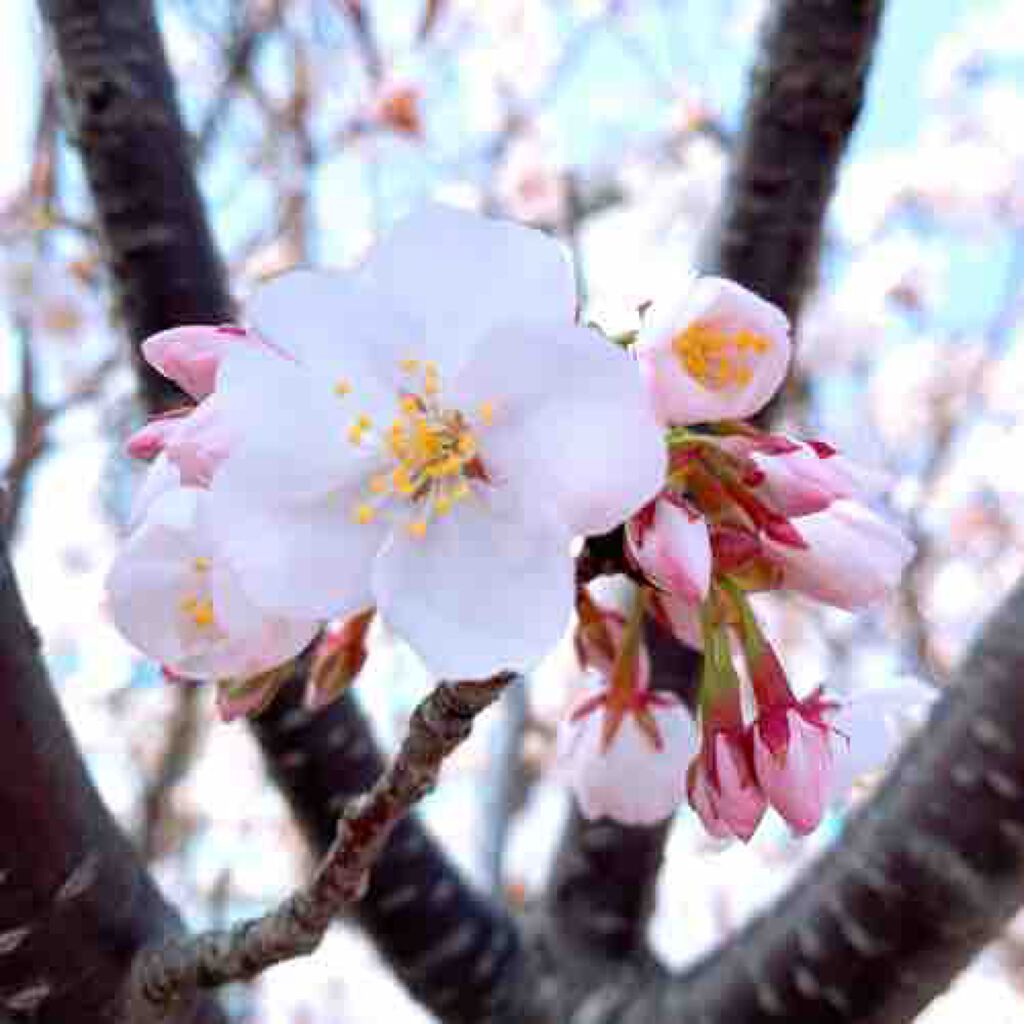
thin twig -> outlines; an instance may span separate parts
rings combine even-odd
[[[309,883],[264,916],[241,923],[226,931],[215,931],[148,950],[137,958],[129,985],[129,1008],[140,1013],[149,1008],[171,1007],[178,997],[199,988],[209,988],[254,976],[269,966],[316,950],[334,916],[364,894],[371,867],[392,830],[408,811],[434,787],[443,761],[469,735],[474,717],[496,700],[514,676],[503,673],[488,680],[440,684],[413,712],[406,736],[395,759],[368,794],[353,801],[339,819],[337,837]]]

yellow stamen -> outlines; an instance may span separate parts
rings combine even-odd
[[[427,523],[423,520],[415,520],[407,523],[407,532],[409,536],[415,539],[422,539],[425,535],[427,531]]]
[[[418,369],[420,364],[418,359],[414,358],[405,358],[400,361],[399,366],[402,371],[408,373],[413,373]]]
[[[338,397],[343,397],[352,392],[352,384],[347,380],[341,377],[335,384],[333,390]]]
[[[373,494],[378,495],[386,494],[389,489],[390,485],[389,477],[385,474],[382,474],[371,477],[370,482],[370,489]]]
[[[193,561],[193,566],[196,572],[203,573],[209,570],[211,565],[210,559],[205,557],[200,556],[195,558]]]
[[[491,426],[493,423],[495,407],[493,402],[488,400],[479,404],[479,415],[482,422],[485,426]]]
[[[373,521],[375,517],[375,511],[372,506],[366,503],[358,503],[353,510],[353,519],[357,524],[364,525]]]

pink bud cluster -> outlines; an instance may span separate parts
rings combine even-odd
[[[703,277],[682,300],[649,309],[633,349],[666,433],[670,467],[664,490],[625,524],[625,554],[649,612],[682,643],[705,652],[699,699],[699,738],[689,750],[679,743],[670,752],[650,742],[643,748],[651,767],[643,780],[608,763],[621,756],[613,743],[602,748],[603,764],[586,765],[577,752],[569,775],[585,812],[636,821],[621,793],[602,788],[603,804],[589,787],[589,770],[619,780],[620,789],[644,787],[645,805],[665,816],[686,796],[711,836],[750,839],[770,805],[798,835],[815,830],[831,800],[833,767],[850,740],[833,726],[840,703],[819,691],[801,701],[793,694],[781,664],[757,624],[749,599],[750,593],[785,589],[846,610],[862,609],[888,596],[915,550],[907,537],[866,504],[886,483],[884,475],[861,467],[824,442],[767,433],[743,420],[762,409],[784,380],[790,356],[789,324],[780,310],[730,281]],[[650,716],[663,694],[648,690],[650,671],[642,646],[633,656],[633,696]],[[588,714],[598,723],[607,703],[598,698],[576,705],[568,730],[578,734]],[[580,660],[607,676],[611,665],[623,668],[607,651],[596,658],[583,641]],[[595,636],[594,613],[580,611],[580,636]],[[606,634],[613,648],[621,630],[609,611]],[[655,778],[666,778],[660,802],[649,793]]]

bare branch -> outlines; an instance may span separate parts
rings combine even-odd
[[[155,948],[138,957],[132,979],[132,1003],[170,1006],[181,994],[250,977],[275,964],[315,950],[332,920],[344,907],[365,895],[370,870],[398,821],[435,785],[444,759],[469,736],[474,718],[498,698],[513,676],[500,674],[489,680],[440,684],[414,711],[404,740],[392,764],[366,796],[353,801],[339,819],[335,840],[309,883],[265,916],[239,924],[228,931],[215,931]]]

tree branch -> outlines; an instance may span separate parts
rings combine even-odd
[[[523,964],[522,945],[514,922],[495,904],[469,886],[414,814],[399,823],[370,874],[368,895],[351,910],[410,993],[448,1024],[478,1024],[502,1007],[518,1005]],[[254,723],[254,729],[282,790],[314,849],[325,850],[335,837],[337,811],[378,779],[384,764],[370,728],[351,693],[315,714],[301,706],[305,672],[300,668],[295,679],[285,685],[267,710]]]
[[[770,7],[750,85],[742,131],[723,199],[715,223],[702,242],[701,270],[732,278],[771,300],[795,320],[817,267],[825,209],[833,191],[837,171],[862,105],[867,77],[881,19],[883,0],[781,0]]]
[[[121,989],[133,957],[142,946],[181,933],[181,921],[158,892],[133,849],[110,816],[90,780],[64,720],[39,653],[39,637],[27,618],[5,548],[0,544],[0,717],[2,728],[0,779],[0,970],[0,1013],[48,1024],[107,1024],[116,1017]],[[225,1019],[212,1000],[197,998],[181,1003],[170,1019],[179,1024],[225,1024]]]
[[[269,913],[237,925],[227,931],[212,931],[192,938],[173,941],[145,953],[136,959],[131,984],[131,1007],[152,1005],[169,1007],[181,996],[199,988],[210,988],[254,976],[270,966],[314,951],[319,945],[331,921],[343,908],[365,895],[370,871],[395,826],[435,785],[444,759],[469,736],[474,718],[499,697],[512,677],[505,673],[489,680],[441,683],[414,711],[405,737],[392,764],[366,795],[351,802],[339,819],[334,840],[310,882]]]
[[[73,123],[72,139],[81,150],[119,303],[129,335],[135,343],[170,325],[219,322],[231,319],[232,307],[191,168],[190,148],[178,114],[171,77],[150,2],[135,0],[38,0],[59,54]],[[148,405],[157,411],[181,403],[182,397],[173,384],[146,365],[133,345],[133,353]]]
[[[797,1019],[802,1024],[895,1024],[913,1019],[1006,924],[1024,900],[1024,694],[1024,585],[1021,581],[989,622],[928,722],[875,797],[853,818],[836,848],[819,860],[799,885],[720,950],[678,978],[604,990],[579,1015],[590,1024],[655,1024],[679,1021],[742,1021],[747,1024]]]

